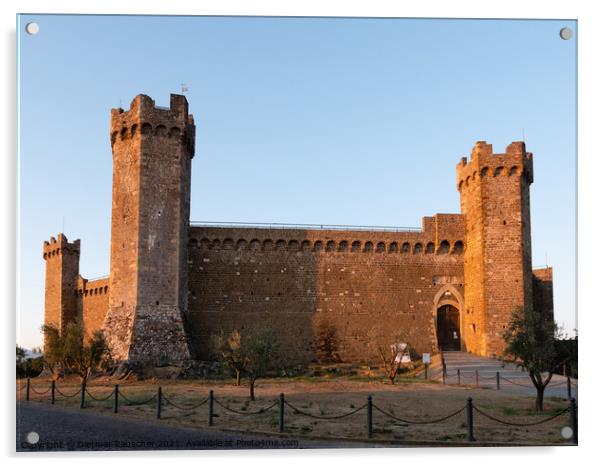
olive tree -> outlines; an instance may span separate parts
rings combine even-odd
[[[504,354],[527,372],[537,392],[535,406],[535,410],[539,412],[543,411],[544,392],[552,377],[555,367],[556,351],[555,340],[558,334],[558,328],[555,322],[546,315],[536,310],[527,312],[517,309],[513,314],[510,323],[503,336],[507,345]]]
[[[274,360],[278,350],[277,338],[274,330],[268,326],[251,332],[247,337],[243,339],[245,367],[245,371],[249,374],[249,387],[251,400],[255,400],[254,389],[256,380],[260,377],[264,377],[268,371],[274,367]]]
[[[85,338],[84,329],[80,322],[73,322],[68,324],[63,332],[59,332],[55,326],[46,325],[42,328],[45,338],[46,350],[44,356],[44,363],[51,373],[53,378],[58,378],[61,371],[67,371],[78,374],[84,383],[92,373],[96,369],[110,357],[103,332],[99,330],[92,333],[89,338]]]
[[[236,385],[240,387],[241,381],[241,374],[245,367],[245,357],[242,339],[240,332],[235,329],[226,337],[223,332],[213,336],[212,341],[214,349],[219,359],[229,367],[235,371],[236,379]]]

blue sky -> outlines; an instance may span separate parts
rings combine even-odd
[[[533,264],[554,266],[555,318],[568,330],[575,327],[576,41],[561,41],[558,32],[563,26],[577,27],[572,21],[348,19],[317,18],[241,18],[25,15],[18,20],[19,72],[19,237],[20,271],[18,343],[29,347],[41,344],[39,328],[43,320],[44,286],[43,241],[63,229],[70,240],[82,238],[80,271],[86,279],[109,273],[112,160],[109,139],[109,113],[111,107],[128,107],[133,96],[145,92],[160,105],[168,105],[170,93],[179,93],[181,82],[188,85],[187,97],[197,125],[196,155],[193,160],[191,220],[418,226],[423,216],[459,211],[459,196],[455,187],[455,165],[477,140],[488,140],[499,153],[511,142],[525,138],[528,150],[534,153],[535,181],[531,188]],[[38,21],[41,31],[33,37],[24,32],[25,23]]]

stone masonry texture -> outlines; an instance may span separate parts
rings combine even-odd
[[[417,352],[439,352],[437,310],[450,305],[459,312],[458,329],[462,350],[482,355],[502,355],[504,347],[502,336],[513,312],[540,309],[553,318],[552,268],[532,270],[529,185],[533,182],[533,160],[522,142],[511,143],[503,154],[494,154],[491,145],[481,141],[474,146],[469,160],[463,157],[455,169],[461,200],[461,214],[439,214],[423,218],[421,229],[374,231],[347,229],[211,225],[195,226],[189,225],[191,166],[195,145],[195,127],[185,96],[172,95],[169,108],[158,107],[149,96],[138,95],[127,110],[112,109],[110,136],[113,160],[110,276],[88,281],[79,275],[80,240],[69,243],[64,233],[44,243],[46,266],[45,321],[63,328],[68,322],[80,319],[88,336],[95,330],[103,330],[115,359],[132,364],[178,364],[188,360],[211,360],[211,336],[236,329],[244,333],[269,325],[276,331],[281,349],[278,361],[284,366],[316,362],[319,328],[329,327],[335,336],[337,356],[344,362],[374,362],[376,343],[387,346],[402,337]]]

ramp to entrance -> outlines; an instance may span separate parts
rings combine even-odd
[[[446,364],[447,372],[446,384],[451,385],[458,385],[458,369],[460,373],[460,385],[477,385],[477,371],[479,387],[497,389],[496,372],[500,373],[500,390],[506,391],[511,390],[518,394],[535,395],[536,391],[527,373],[513,363],[509,363],[460,351],[443,351],[443,358]],[[545,391],[545,397],[553,396],[566,398],[568,393],[567,378],[560,375],[553,376]],[[429,369],[429,379],[443,381],[442,365],[439,358],[435,358],[434,363]],[[571,396],[577,398],[577,380],[571,379]]]

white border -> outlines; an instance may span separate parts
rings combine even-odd
[[[595,1],[543,1],[507,0],[492,2],[468,0],[411,2],[376,0],[322,0],[256,1],[146,0],[32,1],[4,0],[0,2],[4,61],[2,83],[4,109],[0,114],[1,139],[5,148],[1,173],[2,200],[0,214],[4,247],[0,275],[0,294],[3,298],[5,369],[2,397],[13,416],[5,416],[2,432],[5,455],[14,456],[14,395],[13,362],[15,291],[16,140],[15,13],[161,14],[321,16],[375,16],[473,18],[532,18],[575,19],[579,21],[579,158],[578,175],[579,227],[578,237],[579,249],[578,286],[581,372],[580,387],[580,446],[575,448],[460,449],[331,451],[253,452],[171,452],[27,455],[29,459],[46,457],[43,462],[85,461],[94,464],[105,463],[113,457],[120,456],[150,464],[163,463],[168,456],[180,461],[190,458],[196,461],[225,461],[238,464],[264,464],[269,461],[303,464],[309,461],[342,459],[353,464],[364,464],[376,455],[379,462],[415,461],[434,460],[438,462],[461,461],[465,464],[481,464],[487,455],[487,464],[506,464],[519,458],[547,464],[576,464],[593,452],[598,440],[600,408],[602,404],[596,397],[601,382],[598,358],[602,353],[598,344],[601,326],[600,318],[601,310],[596,308],[594,298],[598,275],[595,265],[600,264],[600,244],[597,227],[600,219],[600,196],[601,152],[599,143],[602,75],[598,50],[602,42],[602,23]]]

